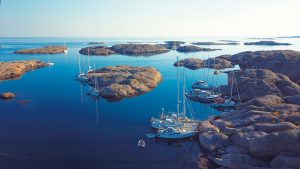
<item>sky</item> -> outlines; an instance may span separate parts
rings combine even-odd
[[[0,37],[197,37],[201,36],[210,37],[227,37],[232,36],[239,37],[248,36],[258,37],[285,36],[300,35],[300,0],[1,0],[0,11]]]

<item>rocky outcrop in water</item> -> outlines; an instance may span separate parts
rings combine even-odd
[[[176,62],[174,64],[175,67],[183,67],[193,70],[199,69],[204,67],[204,63],[203,60],[195,58],[186,58],[188,59],[184,59]]]
[[[132,97],[140,95],[150,91],[158,85],[162,78],[162,76],[159,71],[154,68],[150,67],[144,67],[122,66],[109,66],[104,68],[96,69],[95,72],[88,73],[89,80],[92,86],[97,86],[101,96],[109,100],[119,100],[128,97]]]
[[[187,53],[190,52],[194,52],[207,51],[205,52],[209,51],[213,51],[220,50],[222,49],[217,49],[203,48],[196,46],[191,45],[187,45],[185,46],[181,46],[176,49],[178,52],[183,52]]]
[[[282,74],[278,73],[275,73],[267,69],[244,69],[246,70],[236,71],[235,70],[234,77],[236,79],[236,83],[233,85],[237,85],[239,90],[241,99],[243,102],[251,99],[254,98],[266,95],[270,95],[272,94],[277,95],[281,97],[296,95],[300,95],[300,86],[296,83],[292,81],[286,76]],[[229,72],[229,79],[232,79],[233,74]],[[226,93],[230,93],[230,91],[226,91]]]
[[[116,53],[116,52],[112,50],[108,47],[104,46],[93,46],[95,47],[90,47],[82,48],[79,52],[80,54],[94,56],[106,56],[111,55]]]
[[[17,96],[13,93],[9,92],[4,92],[6,93],[1,93],[0,95],[0,99],[7,100],[13,99]]]
[[[217,45],[238,45],[240,44],[234,41],[230,41],[232,42],[223,43],[211,42],[194,42],[190,44],[202,46]]]
[[[32,60],[28,61],[20,61],[4,62],[0,62],[0,80],[7,80],[20,78],[22,75],[29,71],[48,66],[48,63],[36,60]]]
[[[177,66],[178,66],[187,68],[193,70],[204,68],[206,67],[215,69],[219,69],[230,68],[234,67],[231,62],[226,59],[228,56],[229,55],[224,55],[216,58],[211,58],[207,60],[203,60],[195,58],[190,58],[184,59],[174,63],[175,68]]]
[[[243,44],[246,45],[252,45],[267,46],[271,46],[286,45],[292,45],[289,43],[281,43],[273,41],[261,41],[257,42],[247,42]]]
[[[235,80],[229,80],[230,84],[237,84],[234,95],[238,96],[238,90],[240,95],[242,103],[237,106],[236,110],[229,112],[224,112],[220,115],[200,123],[199,128],[199,140],[200,144],[206,151],[207,160],[218,166],[214,167],[241,169],[264,168],[264,169],[273,168],[300,168],[300,104],[300,86],[291,79],[290,75],[296,73],[296,71],[287,67],[294,67],[294,64],[298,63],[298,52],[292,51],[260,51],[258,52],[245,52],[225,58],[237,64],[240,63],[241,70],[229,74],[229,79],[234,76]],[[204,157],[199,158],[202,162]],[[227,94],[230,92],[227,87]],[[226,92],[226,88],[222,90]],[[253,69],[257,67],[260,69]]]
[[[85,55],[91,54],[89,55],[105,56],[115,54],[129,55],[132,56],[147,56],[164,53],[169,52],[169,49],[166,48],[158,45],[142,44],[118,44],[120,45],[115,45],[111,47],[102,46],[98,46],[82,48],[79,52],[84,55]]]
[[[279,38],[300,38],[300,36],[284,36],[282,37],[276,37]]]
[[[296,51],[288,50],[276,50],[272,51],[264,51],[248,52],[244,52],[233,55],[228,59],[234,64],[238,64],[239,65],[241,69],[257,69],[255,68],[264,69],[268,69],[274,72],[283,74],[287,76],[293,81],[299,84],[300,84],[300,52]]]
[[[24,49],[16,51],[13,53],[20,54],[54,54],[65,53],[67,49],[65,46],[45,46],[45,47],[34,49]]]
[[[88,42],[89,45],[95,45],[104,44],[104,42]]]
[[[116,52],[117,53],[125,55],[142,56],[142,55],[146,56],[158,54],[169,52],[169,49],[162,47],[158,45],[142,44],[118,44],[120,45],[115,45],[110,48],[112,50]]]
[[[300,165],[299,160],[300,132],[299,125],[300,120],[299,105],[290,105],[284,102],[280,97],[273,95],[267,95],[262,97],[256,98],[239,106],[237,111],[231,112],[225,112],[213,119],[200,123],[199,128],[199,139],[201,146],[208,151],[208,159],[209,159],[220,167],[240,169],[260,167],[261,168],[268,168],[273,167],[278,168],[299,168]],[[277,163],[283,159],[285,163],[279,164]],[[289,107],[293,107],[293,109],[288,109]]]

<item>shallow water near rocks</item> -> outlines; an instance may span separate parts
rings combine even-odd
[[[241,45],[237,46],[204,46],[204,47],[224,49],[219,51],[190,53],[185,54],[172,51],[168,53],[144,57],[125,56],[121,55],[102,56],[81,56],[81,66],[86,68],[89,61],[91,66],[97,68],[118,65],[149,66],[154,67],[160,71],[163,76],[162,82],[152,91],[137,97],[125,99],[117,102],[110,102],[103,99],[96,100],[87,95],[89,87],[80,84],[75,78],[79,72],[78,63],[78,49],[92,45],[86,43],[91,42],[103,42],[108,46],[121,43],[134,42],[159,44],[166,40],[173,40],[169,38],[29,38],[0,38],[0,61],[27,60],[35,59],[47,62],[55,62],[54,66],[44,68],[29,72],[17,80],[0,82],[0,92],[11,91],[17,95],[16,99],[9,101],[0,101],[0,168],[37,168],[41,169],[48,168],[64,169],[87,168],[109,168],[113,169],[124,168],[140,169],[155,168],[159,169],[190,168],[196,168],[197,164],[199,147],[197,141],[180,141],[176,143],[170,143],[152,140],[146,140],[146,149],[137,148],[137,141],[144,138],[145,134],[152,132],[150,125],[150,118],[154,116],[158,117],[161,108],[172,111],[176,111],[177,91],[176,69],[173,65],[178,55],[180,59],[192,57],[204,59],[225,54],[233,54],[244,51],[287,49],[300,50],[300,39],[276,39],[274,41],[292,43],[292,46],[266,46],[262,47]],[[188,87],[193,81],[203,79],[216,86],[227,84],[227,74],[221,74],[217,76],[213,75],[213,70],[204,69],[192,71],[185,69]],[[27,48],[34,48],[49,45],[64,45],[64,41],[69,49],[69,54],[47,55],[22,55],[12,54],[16,50]],[[203,120],[220,113],[205,105],[192,102],[191,106],[197,119]],[[245,41],[257,41],[243,38],[223,38],[180,38],[174,39],[188,42],[205,41],[215,41],[223,39]]]

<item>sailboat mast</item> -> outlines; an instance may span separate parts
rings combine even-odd
[[[183,67],[183,116],[186,117],[186,103],[185,90],[186,90],[185,87],[186,89],[185,79],[186,81],[185,76],[185,70]]]
[[[233,73],[232,71],[231,80],[231,88],[230,101],[232,99],[233,91],[233,84],[234,80]]]
[[[90,57],[90,51],[89,53],[90,48],[88,46],[88,71],[92,70],[91,69],[90,60],[89,55]]]
[[[81,63],[80,56],[77,52],[78,57],[78,61],[79,69],[79,73],[81,76],[82,71],[81,70]]]
[[[177,66],[177,118],[179,118],[180,108],[180,95],[179,97],[180,93],[179,95],[180,90],[179,81],[179,66]],[[178,55],[177,58],[177,64],[179,60],[179,59]]]
[[[94,66],[94,77],[93,75],[94,79],[95,87],[94,85],[95,88],[95,92],[97,90],[98,86],[97,85],[97,81],[95,75],[95,63]]]

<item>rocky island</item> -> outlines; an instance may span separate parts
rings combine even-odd
[[[243,169],[262,168],[266,169],[281,168],[300,168],[300,92],[299,79],[294,76],[299,74],[298,68],[294,69],[299,63],[300,57],[300,53],[295,51],[260,51],[256,52],[244,52],[221,59],[232,62],[232,65],[239,64],[242,69],[229,74],[229,80],[233,75],[236,80],[229,83],[237,86],[242,102],[237,106],[236,110],[229,112],[224,112],[199,124],[199,141],[203,151],[199,161],[199,165],[209,168],[226,168]],[[233,95],[238,96],[237,90],[235,90]],[[225,86],[222,90],[228,93]]]
[[[219,41],[224,42],[237,43],[241,41],[231,40],[219,40]]]
[[[272,46],[287,45],[292,45],[289,43],[281,43],[273,41],[261,41],[257,42],[247,42],[243,44],[246,45],[251,45],[266,46]]]
[[[216,58],[211,58],[207,60],[204,60],[196,58],[190,58],[184,59],[174,63],[175,68],[176,67],[178,66],[187,68],[193,70],[204,68],[206,67],[211,68],[218,69],[233,68],[234,66],[231,62],[227,60],[227,57],[230,55],[224,55]]]
[[[128,97],[132,97],[140,95],[150,91],[157,86],[162,79],[162,76],[159,71],[154,68],[150,67],[139,67],[127,66],[121,65],[123,66],[110,66],[94,70],[96,72],[91,72],[87,75],[92,86],[98,86],[98,88],[100,95],[108,100],[116,101]]]
[[[79,52],[79,53],[84,55],[99,56],[106,56],[111,55],[116,53],[116,52],[112,50],[108,47],[104,46],[92,46],[94,47],[90,47],[82,48]]]
[[[176,49],[178,52],[182,52],[186,53],[190,52],[194,52],[207,51],[205,52],[209,51],[213,51],[220,50],[222,49],[217,49],[203,48],[196,46],[191,45],[187,45],[185,46],[181,46]]]
[[[144,44],[118,44],[120,45],[115,45],[111,47],[101,46],[87,47],[80,50],[80,53],[86,55],[88,55],[88,53],[91,55],[105,56],[113,54],[118,54],[134,56],[147,56],[164,53],[169,52],[169,49],[166,48],[158,45]]]
[[[45,47],[34,49],[24,49],[16,51],[13,53],[20,54],[54,54],[65,53],[67,52],[67,48],[64,46],[45,46]]]
[[[10,100],[15,98],[17,96],[13,93],[9,92],[4,92],[6,93],[1,93],[0,95],[0,99],[5,100]]]
[[[239,45],[239,43],[235,42],[220,43],[212,42],[192,42],[194,43],[190,43],[194,45],[200,45],[198,46],[204,45],[202,46],[216,45]]]
[[[169,49],[162,47],[158,45],[142,44],[118,44],[120,45],[115,45],[111,47],[111,50],[115,51],[115,52],[120,54],[127,55],[139,56],[146,55],[146,56],[158,54],[169,52]]]
[[[104,44],[104,42],[88,42],[89,45],[95,45]]]
[[[48,66],[48,63],[36,60],[31,60],[29,61],[20,61],[4,62],[0,62],[0,80],[6,80],[17,79],[27,72],[33,70],[47,66]]]

